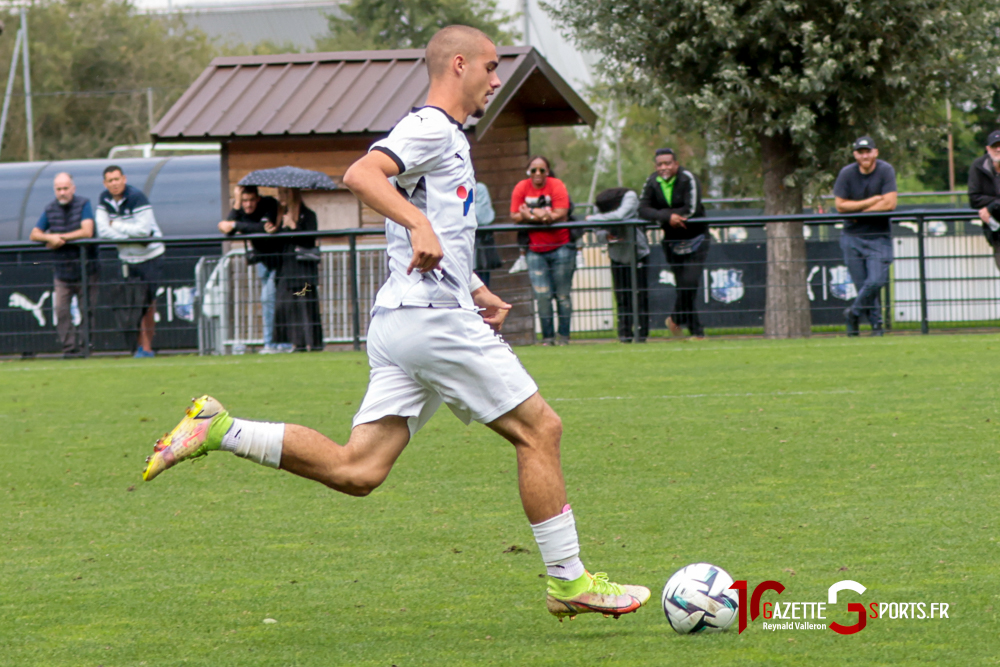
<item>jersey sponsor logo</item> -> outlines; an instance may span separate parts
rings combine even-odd
[[[467,215],[474,200],[474,189],[468,189],[463,185],[457,188],[456,194],[458,198],[464,201],[463,217]]]

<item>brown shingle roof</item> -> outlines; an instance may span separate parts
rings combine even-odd
[[[223,140],[234,137],[357,134],[384,134],[414,106],[422,104],[428,85],[423,49],[416,49],[216,58],[152,130],[153,140]],[[597,115],[532,47],[499,47],[500,63],[497,71],[503,83],[489,104],[485,116],[468,124],[479,138],[486,133],[496,116],[515,100],[531,126],[594,123]]]

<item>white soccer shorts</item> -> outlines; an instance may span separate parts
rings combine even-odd
[[[486,324],[478,312],[457,308],[403,307],[396,309],[377,308],[368,329],[367,348],[371,369],[368,389],[352,426],[373,422],[385,416],[407,417],[411,437],[426,424],[443,402],[466,424],[474,420],[486,424],[507,413],[537,392],[537,386],[508,344]]]

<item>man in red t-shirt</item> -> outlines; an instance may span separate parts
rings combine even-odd
[[[576,257],[569,229],[553,229],[551,224],[568,220],[570,204],[568,192],[563,182],[554,177],[547,158],[539,156],[530,159],[527,178],[516,185],[511,198],[511,218],[517,222],[536,226],[528,232],[529,239],[527,261],[543,335],[543,345],[568,344],[572,311],[570,293]],[[552,295],[556,298],[559,319],[558,340],[554,336]]]

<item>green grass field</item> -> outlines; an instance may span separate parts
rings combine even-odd
[[[191,395],[213,393],[238,416],[308,424],[343,442],[367,382],[367,358],[359,353],[271,356],[11,362],[0,366],[0,665],[192,665],[808,665],[995,664],[1000,661],[997,497],[999,336],[955,335],[770,342],[759,340],[580,345],[517,350],[564,421],[563,461],[587,567],[655,590],[650,607],[618,620],[584,616],[560,625],[544,611],[543,567],[519,505],[512,448],[480,424],[465,427],[444,408],[410,445],[385,484],[367,499],[348,498],[306,481],[219,453],[170,471],[150,484],[139,481],[142,462],[156,438],[175,424]],[[753,586],[766,579],[780,580],[787,590],[769,600],[825,602],[830,584],[853,578],[869,588],[861,598],[847,591],[825,621],[854,622],[845,602],[949,602],[949,619],[869,619],[866,630],[848,637],[828,631],[765,631],[760,618],[743,633],[680,637],[671,630],[659,607],[659,591],[673,570],[697,560],[713,562]]]

